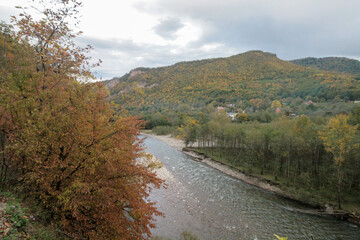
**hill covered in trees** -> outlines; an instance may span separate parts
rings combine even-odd
[[[146,128],[157,134],[170,134],[184,140],[185,144],[189,146],[196,142],[197,147],[191,149],[244,172],[279,184],[293,198],[316,205],[323,206],[328,202],[332,207],[359,214],[358,181],[356,177],[359,173],[359,139],[360,107],[356,100],[360,100],[360,78],[355,75],[301,66],[278,58],[273,54],[260,51],[251,51],[230,57],[178,63],[172,66],[156,68],[138,68],[120,78],[113,79],[104,83],[110,91],[110,100],[119,103],[133,114],[142,116],[146,123]],[[339,160],[339,153],[333,149],[341,149],[344,159]]]
[[[319,206],[327,204],[334,208],[360,214],[359,183],[359,143],[360,103],[354,100],[360,100],[360,79],[356,75],[325,71],[315,68],[304,67],[278,58],[273,54],[260,51],[251,51],[230,57],[178,63],[172,66],[156,68],[138,68],[120,78],[116,78],[104,83],[110,90],[110,100],[120,103],[133,114],[140,115],[146,122],[146,129],[151,129],[154,134],[170,134],[183,140],[188,147],[197,146],[190,149],[243,172],[276,183],[293,198]]]
[[[316,68],[322,70],[334,72],[345,73],[356,75],[360,76],[360,61],[353,59],[346,58],[342,57],[331,57],[319,58],[307,57],[309,58],[298,59],[290,61],[290,62],[301,66],[308,67]]]
[[[209,103],[214,102],[222,104],[236,104],[253,100],[269,106],[273,100],[287,98],[314,98],[318,101],[326,102],[335,99],[342,99],[346,101],[360,99],[360,81],[358,77],[347,74],[323,71],[319,69],[303,67],[277,58],[275,54],[259,51],[250,51],[245,53],[229,57],[177,63],[171,66],[155,68],[138,68],[121,77],[103,82],[110,90],[110,100],[125,105],[128,109],[144,110],[151,108],[172,107],[184,103],[196,108],[204,106]]]

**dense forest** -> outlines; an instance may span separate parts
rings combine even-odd
[[[230,121],[226,114],[218,113],[209,121],[202,124],[195,120],[189,121],[182,128],[181,134],[186,143],[191,146],[195,141],[197,144],[195,150],[220,161],[240,169],[245,172],[273,180],[280,183],[297,198],[314,204],[337,203],[337,207],[341,209],[342,200],[345,200],[346,208],[355,211],[359,211],[358,205],[360,201],[359,197],[356,193],[360,191],[360,183],[357,177],[360,173],[360,153],[358,149],[360,135],[355,126],[348,123],[348,115],[338,115],[327,122],[323,121],[313,121],[305,115],[295,118],[290,118],[285,116],[279,117],[267,124],[255,123],[235,123]],[[360,107],[355,114],[359,115]]]
[[[334,57],[316,58],[308,57],[310,58],[298,59],[290,61],[292,63],[306,67],[318,68],[319,69],[327,71],[345,73],[351,74],[359,76],[360,74],[360,63],[358,60],[341,57]]]
[[[70,28],[68,22],[78,15],[81,4],[74,0],[55,0],[49,5],[41,11],[41,17],[33,17],[27,13],[27,8],[21,8],[23,12],[18,18],[13,17],[13,25],[0,24],[0,152],[1,162],[0,183],[2,190],[9,189],[18,193],[25,199],[33,199],[35,205],[47,210],[48,214],[35,217],[45,222],[58,224],[62,230],[55,239],[146,239],[150,234],[150,227],[154,227],[153,216],[162,214],[146,199],[150,189],[159,187],[162,183],[148,167],[138,164],[137,159],[143,154],[141,140],[137,137],[143,124],[139,119],[118,113],[116,106],[106,102],[107,91],[101,83],[88,83],[93,78],[89,70],[91,66],[86,55],[90,49],[76,46],[73,39],[80,34]],[[24,231],[25,224],[30,220],[16,213],[7,224],[12,227],[6,238],[11,239],[49,239],[49,237],[40,237]]]
[[[313,68],[307,68],[279,59],[273,54],[260,51],[251,51],[245,53],[226,58],[212,59],[178,63],[173,66],[149,69],[143,68],[136,69],[120,78],[116,78],[105,82],[111,93],[110,99],[132,111],[143,111],[147,109],[172,108],[180,104],[184,103],[196,108],[202,107],[210,103],[221,104],[239,104],[254,101],[261,108],[269,107],[273,100],[287,98],[300,98],[316,102],[343,101],[352,101],[360,99],[360,77],[348,74],[328,72]]]

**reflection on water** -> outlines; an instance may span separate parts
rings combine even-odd
[[[148,151],[160,159],[165,167],[159,171],[159,175],[166,179],[167,189],[156,189],[151,193],[150,198],[165,215],[165,218],[157,217],[157,228],[152,230],[154,235],[176,239],[187,229],[202,239],[254,239],[263,240],[274,239],[273,233],[282,236],[287,236],[289,240],[300,239],[311,239],[311,234],[316,240],[327,239],[333,239],[360,240],[360,228],[352,224],[340,221],[334,218],[309,215],[293,211],[293,209],[307,208],[303,206],[228,176],[204,164],[194,161],[186,155],[156,140],[149,137],[145,142]]]

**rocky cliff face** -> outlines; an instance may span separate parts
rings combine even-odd
[[[140,69],[134,69],[127,74],[121,77],[115,77],[112,79],[103,81],[104,86],[109,90],[113,88],[122,81],[129,80],[137,76],[145,73],[145,71]],[[145,87],[146,83],[144,86],[141,87]]]
[[[130,73],[129,79],[141,74],[145,73],[145,71],[139,70],[132,70]]]
[[[120,78],[114,78],[112,79],[103,81],[104,86],[108,89],[110,89],[116,86],[119,82]]]

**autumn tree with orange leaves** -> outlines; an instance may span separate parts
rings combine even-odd
[[[9,183],[8,179],[11,174],[10,182],[25,194],[38,200],[40,204],[52,212],[53,219],[59,222],[65,231],[74,238],[103,239],[145,239],[151,235],[150,228],[154,226],[154,215],[162,215],[147,198],[150,190],[161,186],[163,182],[147,168],[138,164],[136,160],[142,153],[142,143],[138,135],[143,123],[135,118],[119,115],[113,106],[106,102],[107,92],[101,84],[85,82],[93,77],[88,69],[92,66],[86,54],[92,47],[81,48],[75,45],[73,39],[80,33],[74,33],[69,26],[69,22],[75,19],[82,4],[75,0],[60,0],[44,1],[40,0],[39,5],[31,7],[43,15],[35,20],[24,8],[19,18],[13,17],[13,23],[20,29],[15,33],[8,27],[2,27],[0,36],[2,44],[1,48],[0,111],[1,183]]]

